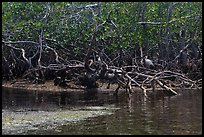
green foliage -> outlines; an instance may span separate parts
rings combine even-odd
[[[111,10],[112,12],[110,19],[118,26],[115,29],[112,24],[107,23],[98,30],[97,35],[97,40],[102,46],[106,46],[110,50],[128,47],[135,44],[141,47],[143,42],[147,42],[149,46],[153,46],[162,41],[161,40],[164,35],[164,30],[167,24],[167,16],[170,2],[145,2],[147,3],[139,2],[101,2],[101,7],[93,6],[99,2],[2,2],[2,34],[4,39],[13,41],[18,40],[32,40],[38,43],[38,37],[42,29],[43,31],[43,37],[57,42],[52,42],[50,46],[56,47],[59,43],[62,46],[67,46],[78,41],[81,47],[75,48],[74,52],[78,53],[82,47],[86,47],[90,44],[92,36],[95,30],[96,26],[104,22]],[[173,22],[168,24],[170,28],[172,38],[184,27],[189,32],[197,30],[196,40],[200,42],[202,39],[202,12],[202,2],[179,2],[172,8],[172,14],[169,21],[176,20]],[[146,3],[145,16],[145,22],[164,22],[160,25],[148,25],[144,26],[137,22],[141,22],[142,11]],[[196,17],[200,15],[200,18]]]

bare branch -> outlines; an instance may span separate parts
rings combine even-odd
[[[9,44],[18,44],[25,43],[38,45],[39,43],[31,41],[11,41],[5,42],[7,41],[2,41],[2,43]]]

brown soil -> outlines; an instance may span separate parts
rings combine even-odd
[[[86,91],[86,88],[82,86],[77,86],[72,82],[66,83],[69,85],[65,88],[57,86],[55,86],[53,81],[52,80],[44,82],[46,83],[44,84],[33,84],[27,80],[21,79],[17,79],[14,81],[3,81],[2,83],[2,87],[11,88],[22,89],[31,91],[34,90],[43,91],[60,92],[64,91],[69,92],[77,91],[78,92],[82,92]],[[99,82],[98,81],[99,85],[99,89],[98,87],[97,90],[104,93],[108,93],[115,92],[116,88],[117,88],[117,84],[111,84],[110,89],[107,89],[107,87],[108,83],[101,84],[103,83]],[[133,87],[134,91],[143,91],[138,87]],[[158,91],[163,89],[159,87],[157,87],[156,90]],[[125,91],[125,89],[118,89],[121,91]],[[152,89],[150,88],[146,91],[151,91]],[[178,90],[177,88],[173,90],[179,91]],[[184,88],[187,89],[189,88]],[[201,89],[202,91],[202,88]]]
[[[74,83],[70,82],[66,84],[69,86],[65,87],[55,86],[53,81],[52,80],[48,81],[47,81],[43,84],[33,84],[30,82],[26,80],[22,79],[17,79],[14,81],[3,81],[2,83],[2,87],[13,88],[21,89],[32,90],[49,91],[55,92],[68,91],[66,92],[73,91],[85,91],[85,87],[81,86],[76,86]],[[97,89],[99,90],[108,91],[115,91],[116,87],[117,89],[117,84],[111,84],[110,89],[105,88],[107,87],[107,83],[104,83],[102,87],[102,83],[100,83],[99,86],[101,86]]]

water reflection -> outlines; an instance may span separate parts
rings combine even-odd
[[[124,111],[125,107],[120,111],[123,111],[117,120],[119,125],[120,120],[123,127],[130,127],[125,130],[131,130],[130,133],[141,134],[202,134],[202,92],[194,90],[181,90],[177,96],[155,96],[155,94],[149,95],[149,98],[145,98],[137,93],[133,95],[130,99],[126,101],[127,103],[122,104],[121,99],[119,104],[119,106],[127,106],[126,111]],[[124,123],[124,119],[128,119],[128,123]]]
[[[66,109],[66,108],[80,106],[80,107],[93,106],[105,106],[108,104],[112,104],[115,108],[121,108],[111,115],[105,115],[87,119],[71,125],[67,125],[59,126],[56,131],[36,131],[36,134],[73,134],[88,134],[86,135],[95,134],[106,134],[117,135],[121,134],[142,135],[148,134],[159,135],[165,135],[169,134],[171,135],[198,134],[202,134],[202,92],[194,90],[181,90],[178,95],[174,96],[168,96],[164,95],[164,92],[157,92],[149,94],[149,98],[144,98],[143,94],[139,91],[135,91],[135,93],[130,96],[126,95],[124,92],[120,92],[117,97],[107,93],[93,92],[86,93],[66,92],[54,92],[56,93],[49,92],[33,91],[11,90],[7,90],[3,89],[2,94],[2,106],[3,110],[8,109],[16,111],[29,110],[37,111],[42,110],[48,111],[52,110],[57,111],[61,108]]]
[[[46,111],[50,110],[50,111],[59,109],[60,108],[65,108],[77,106],[87,106],[85,105],[97,106],[95,105],[101,106],[104,104],[112,104],[115,102],[117,102],[115,96],[98,92],[99,91],[85,92],[80,91],[78,92],[71,92],[61,91],[57,92],[43,91],[29,91],[17,89],[3,88],[2,91],[2,109],[19,110],[17,109],[23,110],[21,109],[32,110],[41,110]]]

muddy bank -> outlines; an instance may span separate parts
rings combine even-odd
[[[86,88],[82,87],[76,87],[64,88],[57,86],[54,85],[53,81],[46,81],[45,84],[33,84],[27,81],[22,79],[17,79],[19,80],[11,81],[3,81],[2,83],[2,87],[11,88],[22,89],[27,90],[31,90],[46,91],[50,91],[54,92],[61,91],[74,91],[72,90],[78,91],[82,91]]]
[[[64,88],[59,86],[55,86],[52,80],[48,81],[47,81],[43,84],[33,84],[27,81],[22,79],[17,79],[19,80],[11,81],[3,81],[2,83],[2,87],[16,89],[21,89],[30,91],[31,90],[45,91],[58,92],[65,92],[63,91],[70,92],[84,92],[88,90],[83,86],[77,86],[73,83],[69,83],[67,88]],[[100,91],[103,92],[114,92],[117,87],[117,84],[111,84],[110,88],[108,89],[107,90],[108,83],[99,83],[99,88],[93,89],[94,90]],[[120,91],[125,91],[125,89],[120,89]]]
[[[59,86],[55,86],[52,80],[48,81],[47,81],[43,84],[33,84],[25,80],[21,79],[18,79],[14,81],[4,81],[2,82],[2,86],[3,88],[16,89],[20,89],[28,91],[37,91],[62,92],[85,92],[88,90],[83,86],[77,86],[73,83],[71,82],[69,83],[67,88],[63,88]],[[118,85],[116,84],[111,84],[109,89],[107,88],[108,84],[109,83],[99,83],[99,88],[93,89],[88,89],[91,91],[96,91],[102,93],[114,93],[117,88]],[[156,93],[160,94],[164,94],[169,95],[166,91],[159,87],[158,86],[155,90]],[[142,90],[138,87],[133,87],[133,91],[136,92],[142,92]],[[148,88],[147,90],[147,94],[152,94],[152,88]],[[180,88],[171,88],[173,89],[177,92],[178,92],[182,89]],[[120,88],[122,89],[119,89],[120,92],[124,92],[127,90]],[[196,89],[194,88],[186,88],[184,89],[181,90],[190,89]],[[202,87],[200,87],[200,91],[202,91]]]

